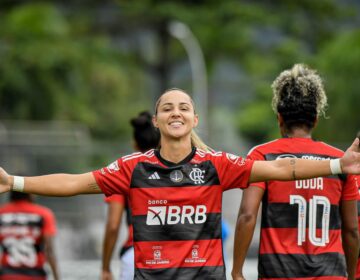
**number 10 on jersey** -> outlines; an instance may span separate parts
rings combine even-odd
[[[308,230],[309,240],[313,245],[318,246],[325,246],[329,241],[329,225],[331,204],[327,197],[323,196],[314,196],[310,199],[308,204],[303,196],[299,195],[290,195],[290,205],[297,204],[298,206],[298,238],[297,243],[300,247],[306,239],[306,223],[307,211],[309,211],[308,218],[309,216],[308,226]],[[319,238],[316,234],[316,227],[317,215],[319,214],[317,210],[319,208],[317,206],[323,206],[323,211],[321,219],[322,228],[321,229],[321,235]]]

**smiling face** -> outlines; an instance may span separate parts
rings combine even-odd
[[[198,122],[198,117],[195,113],[193,103],[190,97],[184,92],[180,90],[174,90],[168,91],[161,96],[157,104],[156,110],[156,114],[153,119],[154,126],[158,128],[162,136],[163,140],[168,138],[179,139],[188,137],[190,142],[190,137],[192,129],[197,126]]]

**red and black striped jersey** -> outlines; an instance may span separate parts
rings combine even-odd
[[[342,200],[357,200],[357,190],[355,186],[355,176],[338,175],[311,179],[282,182],[278,181],[271,181],[259,183],[252,183],[251,186],[257,186],[265,190],[262,205],[262,215],[258,270],[260,279],[331,279],[335,280],[342,279],[347,279],[346,263],[341,240],[341,219],[339,206]],[[324,143],[305,138],[282,138],[253,148],[248,154],[248,158],[254,160],[275,160],[283,158],[299,158],[317,160],[326,160],[341,157],[344,152]]]
[[[22,200],[6,204],[0,208],[0,241],[3,253],[1,260],[0,275],[0,279],[7,280],[46,280],[46,273],[44,269],[45,258],[44,251],[44,236],[55,236],[56,230],[55,219],[52,212],[48,208],[26,201]]]
[[[131,209],[134,234],[135,264],[135,279],[217,279],[226,279],[222,252],[221,229],[222,192],[232,188],[242,188],[247,187],[253,161],[221,152],[207,152],[194,148],[189,156],[179,163],[175,164],[167,161],[161,157],[158,150],[151,150],[143,154],[137,153],[123,157],[106,167],[93,173],[99,186],[107,196],[116,193],[123,193],[128,195]]]
[[[133,229],[131,221],[131,213],[127,199],[127,197],[121,194],[115,194],[104,198],[106,203],[118,203],[122,205],[123,205],[126,215],[126,222],[128,229],[128,234],[127,239],[120,250],[120,258],[129,248],[133,247]]]

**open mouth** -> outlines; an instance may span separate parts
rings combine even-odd
[[[177,121],[172,121],[174,122],[170,122],[169,125],[174,128],[177,128],[183,125],[183,122]]]

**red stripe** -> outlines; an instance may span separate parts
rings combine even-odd
[[[22,275],[18,274],[14,274],[12,275],[3,275],[1,276],[1,280],[46,280],[46,277],[27,276]]]
[[[156,269],[163,268],[186,267],[213,266],[223,266],[222,247],[221,239],[216,239],[212,240],[186,241],[175,241],[167,242],[169,241],[155,242],[135,242],[135,266],[138,268]],[[193,250],[197,251],[197,256],[193,257],[192,254]],[[156,250],[161,254],[156,255]],[[156,259],[155,255],[160,258]]]
[[[357,263],[356,276],[357,280],[359,278],[360,280],[360,258],[359,258]]]
[[[175,205],[179,206],[184,205],[190,205],[194,206],[199,205],[205,205],[207,209],[207,212],[216,213],[221,213],[222,189],[220,186],[200,186],[198,187],[181,187],[145,188],[135,188],[131,189],[130,195],[132,207],[132,215],[146,215],[149,206],[160,206]]]
[[[132,224],[128,226],[128,237],[124,245],[122,246],[124,247],[128,247],[133,246],[133,226]]]
[[[316,246],[310,243],[308,236],[308,228],[306,231],[306,240],[301,246],[297,245],[298,236],[297,235],[299,230],[290,228],[270,228],[266,229],[262,229],[261,233],[261,237],[260,254],[275,254],[273,253],[282,254],[318,254],[330,252],[336,252],[344,254],[341,243],[341,230],[330,230],[329,234],[329,238],[330,242],[324,247],[320,246]],[[317,232],[317,236],[320,236],[321,233],[319,229]]]

